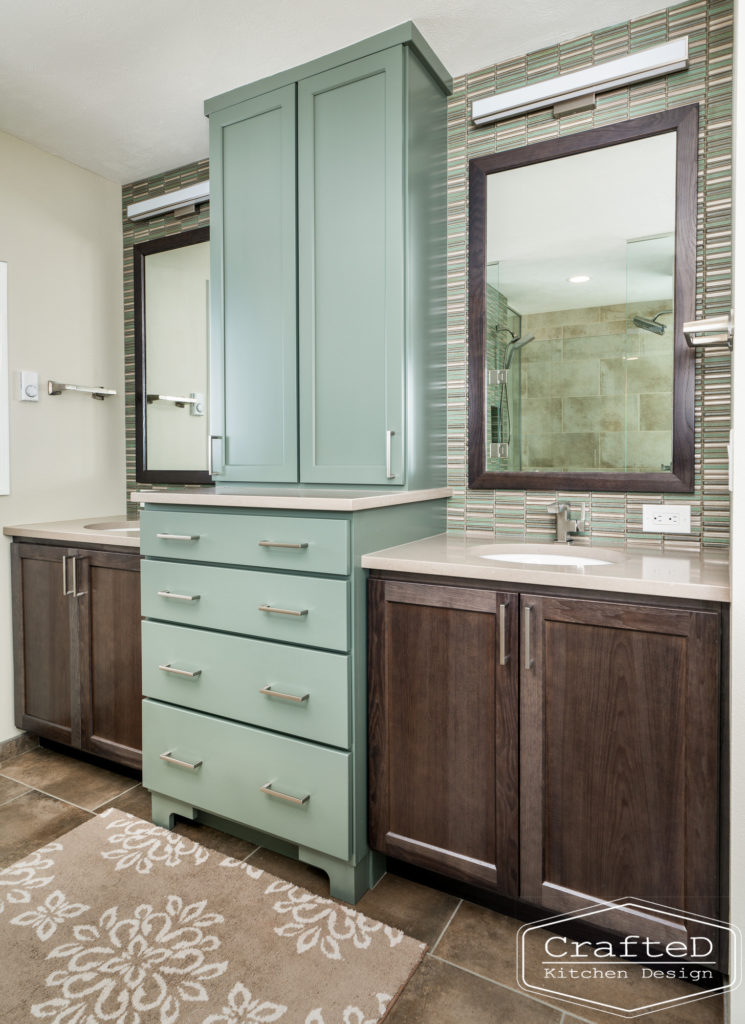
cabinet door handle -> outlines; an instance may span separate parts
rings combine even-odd
[[[386,430],[386,479],[393,479],[394,475],[392,471],[392,439],[396,432],[392,430]]]
[[[510,657],[506,647],[506,613],[508,608],[508,604],[500,604],[499,609],[499,666],[505,666],[509,662]]]
[[[192,771],[197,771],[202,766],[203,762],[201,759],[196,761],[188,761],[176,758],[172,756],[172,751],[168,751],[160,754],[160,759],[177,766],[185,768]]]
[[[290,549],[308,549],[308,542],[300,542],[296,543],[288,542],[282,542],[265,540],[261,540],[257,544],[262,547]]]
[[[62,555],[62,590],[63,596],[69,596],[74,593],[75,587],[68,589],[67,582],[68,574],[67,569],[68,555]]]
[[[272,783],[269,782],[259,788],[261,792],[268,796],[283,800],[297,806],[301,806],[308,803],[310,799],[310,794],[306,794],[301,797],[296,797],[277,790],[273,789]]]
[[[157,592],[157,595],[169,599],[188,601],[198,601],[201,595],[187,595],[175,593],[163,590]]]
[[[531,623],[533,606],[526,605],[524,609],[524,666],[526,670],[531,670],[533,666],[533,660],[531,656]]]
[[[222,435],[210,435],[207,448],[207,460],[208,462],[207,471],[210,476],[220,475],[223,471],[222,468],[218,469],[215,468],[214,450],[213,446],[215,441],[223,441]]]
[[[286,609],[265,605],[258,606],[258,610],[269,613],[293,616],[296,617],[308,616],[308,610],[306,609],[298,610]]]
[[[180,669],[176,668],[169,664],[161,664],[157,667],[162,671],[171,674],[193,679],[201,676],[202,671],[201,669],[192,671]]]
[[[168,540],[192,542],[200,539],[200,535],[190,535],[167,533],[156,533],[156,538],[161,539]]]
[[[72,571],[73,580],[71,593],[76,597],[86,596],[87,592],[82,591],[78,591],[77,582],[77,565],[78,557],[73,555],[72,560]]]
[[[298,695],[289,694],[281,691],[274,690],[271,685],[267,685],[259,690],[260,694],[298,704],[309,701],[309,693]]]

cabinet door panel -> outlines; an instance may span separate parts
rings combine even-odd
[[[718,615],[711,613],[642,608],[617,603],[523,596],[523,617],[531,616],[531,648],[523,635],[524,674],[521,689],[522,833],[521,892],[522,898],[560,912],[596,901],[630,897],[713,916],[717,914],[718,732]],[[630,926],[637,932],[654,934],[654,925],[637,921]],[[663,924],[659,936],[673,937],[677,926]],[[618,916],[613,925],[624,929],[630,925]]]
[[[47,738],[70,744],[79,742],[80,726],[77,701],[77,688],[73,684],[75,669],[72,637],[77,621],[77,610],[74,599],[69,593],[72,577],[70,558],[75,552],[61,547],[15,543],[12,549],[15,689],[16,725]]]
[[[81,627],[79,636],[81,676],[82,744],[84,749],[135,767],[141,765],[141,668],[139,555],[91,551],[80,554],[78,574]]]
[[[489,885],[513,896],[517,890],[517,673],[508,665],[499,665],[500,653],[498,607],[504,604],[506,643],[516,636],[515,598],[484,591],[375,581],[371,583],[371,654],[370,737],[371,845],[378,850],[461,879]]]
[[[215,113],[210,117],[212,310],[210,414],[212,434],[224,437],[223,465],[214,467],[224,478],[273,482],[297,481],[297,468],[295,150],[295,87],[290,85]]]
[[[402,54],[398,47],[305,79],[298,85],[298,164],[301,481],[322,483],[395,484],[403,483],[403,430],[404,260]],[[392,431],[390,468],[386,464],[387,431]]]

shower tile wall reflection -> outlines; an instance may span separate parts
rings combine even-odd
[[[575,309],[522,316],[522,332],[535,335],[535,340],[520,351],[520,454],[523,469],[559,469],[563,471],[616,470],[651,472],[669,469],[672,447],[672,340],[669,332],[660,337],[633,325],[634,315],[650,319],[665,307],[665,300],[637,304]]]

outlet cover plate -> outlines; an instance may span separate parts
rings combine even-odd
[[[690,526],[691,506],[684,504],[643,504],[642,508],[643,514],[642,528],[644,532],[661,533],[675,533],[690,534]]]

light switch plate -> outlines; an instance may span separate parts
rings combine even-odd
[[[680,504],[642,504],[643,518],[642,528],[644,532],[663,533],[677,533],[690,534],[690,519],[691,509],[690,505]]]
[[[39,401],[39,377],[38,372],[21,370],[18,374],[18,397],[20,401]]]

